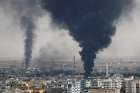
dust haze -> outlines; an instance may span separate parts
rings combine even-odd
[[[39,17],[35,20],[36,27],[35,31],[36,35],[33,54],[33,59],[37,58],[41,58],[43,55],[43,58],[59,58],[57,57],[63,58],[61,57],[67,58],[71,58],[75,55],[77,59],[81,59],[78,53],[80,50],[79,46],[78,48],[78,43],[74,41],[66,30],[55,26],[55,28],[53,23],[52,25],[52,20],[49,13],[47,13],[42,10],[41,9],[42,13],[40,17],[40,14]],[[140,7],[140,2],[139,0],[135,0],[135,7],[134,7],[132,12],[127,16],[124,15],[120,20],[122,21],[118,23],[117,24],[117,29],[116,34],[113,38],[112,43],[108,48],[98,54],[98,57],[105,57],[109,58],[111,57],[115,58],[122,57],[140,57],[140,36],[139,38],[140,32],[140,25],[139,27],[140,21],[140,11],[139,13]],[[24,32],[20,24],[20,15],[19,15],[17,10],[13,7],[11,7],[11,3],[8,1],[13,1],[11,0],[0,0],[0,51],[0,60],[19,60],[23,61],[24,57]]]

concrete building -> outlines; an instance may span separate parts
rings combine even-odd
[[[100,79],[96,82],[98,82],[98,87],[106,89],[121,89],[122,82],[121,79],[115,79],[110,78],[106,79]]]
[[[88,88],[92,87],[92,81],[91,80],[87,80],[83,79],[81,80],[73,80],[68,82],[68,87],[69,85],[68,89],[68,93],[81,93],[82,92],[84,88]]]
[[[81,91],[81,81],[79,80],[72,80],[70,81],[69,79],[67,86],[67,93],[80,93]]]
[[[71,93],[80,93],[81,92],[81,88],[80,81],[76,81],[76,82],[72,84],[71,91]]]
[[[125,93],[140,93],[140,80],[132,80],[130,81],[125,81]]]
[[[104,89],[101,88],[97,89],[88,89],[88,93],[117,93],[115,89]]]

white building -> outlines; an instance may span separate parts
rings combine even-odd
[[[110,78],[106,79],[102,79],[98,80],[98,87],[104,88],[107,89],[112,89],[116,88],[121,89],[121,80],[119,79],[115,79]]]
[[[86,88],[90,88],[92,85],[92,81],[91,80],[87,80],[83,79],[81,80],[68,80],[68,93],[81,93],[82,89]]]
[[[140,80],[131,80],[129,81],[125,81],[125,93],[140,93]]]
[[[79,80],[70,80],[72,81],[68,81],[67,93],[80,93],[81,91],[81,81]]]
[[[80,93],[81,91],[81,86],[80,81],[76,81],[76,82],[72,84],[71,93]]]
[[[114,89],[115,91],[115,93],[120,93],[120,89],[121,89],[122,82],[120,78],[108,78],[106,79],[98,79],[97,82],[97,87],[105,89]]]

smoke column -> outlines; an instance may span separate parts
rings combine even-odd
[[[65,26],[63,27],[69,29],[70,32],[69,32],[72,37],[79,43],[79,45],[82,49],[80,52],[81,57],[84,65],[85,75],[86,77],[90,76],[94,66],[94,62],[97,53],[105,48],[107,48],[111,42],[111,37],[114,35],[116,27],[115,28],[114,21],[116,21],[121,15],[121,14],[125,9],[125,8],[130,5],[132,0],[42,0],[42,4],[43,8],[50,12],[51,15],[54,23],[59,25],[60,24]]]
[[[24,66],[25,64],[25,68],[28,68],[30,62],[32,58],[32,50],[33,52],[32,48],[33,50],[34,35],[34,31],[35,27],[34,23],[32,19],[32,17],[30,17],[24,16],[21,21],[23,26],[26,28],[25,31],[25,48],[24,46],[25,50],[25,54],[24,52],[25,61],[24,59],[25,63]]]
[[[25,50],[24,54],[25,60],[24,58],[25,63],[25,65],[24,63],[26,69],[28,68],[32,59],[32,54],[34,42],[35,30],[34,32],[35,28],[35,24],[34,20],[41,15],[41,10],[39,6],[39,0],[27,0],[23,1],[25,2],[21,1],[22,3],[20,4],[23,4],[23,7],[20,8],[23,9],[23,15],[21,17],[21,24],[23,28],[24,26],[25,34],[25,42],[24,40],[25,44],[24,46]]]
[[[25,41],[24,48],[25,48],[24,51],[25,49],[24,56],[25,58],[24,59],[25,63],[24,64],[26,69],[28,68],[32,59],[32,54],[34,42],[34,37],[35,33],[34,29],[35,31],[35,24],[34,20],[37,19],[38,15],[39,17],[41,13],[39,12],[41,11],[39,7],[38,8],[39,3],[37,2],[40,0],[24,0],[26,1],[21,0],[17,2],[16,3],[21,6],[18,7],[20,7],[19,11],[20,9],[19,13],[22,9],[21,21],[21,25],[25,31],[25,39],[24,43]]]
[[[32,54],[34,42],[35,30],[35,20],[42,15],[42,10],[40,6],[40,0],[7,0],[12,6],[15,11],[16,9],[17,14],[19,18],[18,18],[20,21],[21,28],[23,29],[25,34],[24,47],[25,52],[24,53],[24,63],[25,61],[24,65],[26,69],[27,69],[32,59]]]

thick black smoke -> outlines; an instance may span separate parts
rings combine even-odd
[[[91,74],[93,66],[94,66],[94,59],[96,58],[96,54],[105,47],[106,49],[111,42],[111,36],[114,35],[116,27],[114,25],[114,21],[118,19],[119,18],[121,14],[123,9],[126,8],[131,1],[132,0],[42,0],[43,7],[48,11],[50,12],[54,22],[57,24],[63,24],[69,29],[70,33],[79,44],[82,49],[80,53],[81,57],[84,62],[85,75],[88,76]]]

